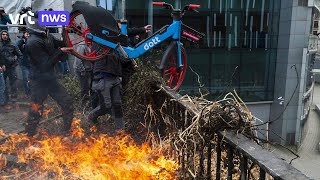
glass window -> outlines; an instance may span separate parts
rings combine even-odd
[[[207,88],[210,90],[211,98],[215,98],[219,96],[224,92],[236,89],[237,91],[245,101],[263,101],[273,99],[274,76],[276,56],[276,52],[278,35],[279,10],[274,10],[273,7],[280,7],[278,2],[270,1],[255,1],[250,0],[236,1],[210,0],[212,7],[209,14],[210,20],[210,33],[206,35],[209,36],[211,41],[208,51],[202,51],[202,54],[207,54],[210,59],[209,79]],[[202,75],[203,71],[198,72],[201,77],[206,75]],[[193,53],[194,49],[189,54]]]
[[[183,6],[187,4],[200,4],[199,14],[190,12],[186,13],[183,19],[183,23],[207,35],[197,44],[182,40],[187,52],[188,61],[187,63],[197,74],[193,73],[188,67],[185,79],[181,88],[182,92],[197,94],[199,90],[198,73],[201,82],[209,91],[213,100],[218,97],[223,93],[236,89],[239,94],[244,101],[263,101],[272,100],[273,94],[275,66],[277,57],[278,31],[280,11],[280,0],[210,0],[206,1],[192,0],[166,0],[164,1],[177,7],[178,5]],[[148,3],[144,0],[126,1],[126,16],[130,27],[140,27],[148,24]],[[172,22],[170,11],[157,7],[153,7],[153,27],[155,31]]]
[[[207,21],[208,17],[205,13],[202,15],[185,15],[185,17],[183,19],[183,23],[195,30],[201,33],[207,34],[207,26],[208,28]],[[196,43],[191,43],[187,41],[183,41],[187,48],[208,48],[208,39],[206,35],[199,43],[195,44]]]
[[[212,55],[211,62],[211,85],[210,89],[213,94],[219,95],[225,91],[233,91],[233,89],[239,90],[239,75],[240,61],[239,56],[240,58],[240,52],[227,52],[223,50],[215,50]]]
[[[126,3],[126,7],[127,11],[129,9],[147,9],[148,5],[148,1],[143,0],[139,0],[131,1],[127,0]]]
[[[314,28],[318,28],[318,21],[314,21]]]
[[[227,28],[225,25],[225,20],[224,22],[225,16],[225,14],[219,13],[214,13],[213,18],[213,28],[212,26],[213,33],[211,37],[212,37],[212,46],[215,48],[222,48],[226,47],[226,41],[227,35],[226,30],[227,32]]]
[[[298,0],[298,6],[307,6],[308,4],[308,0]]]
[[[126,18],[128,21],[128,27],[142,27],[148,24],[148,8],[147,10],[148,4],[145,0],[137,0],[135,1],[126,1]],[[142,35],[145,36],[147,35]],[[142,38],[144,38],[143,36]]]
[[[246,51],[248,52],[243,52],[241,57],[240,80],[240,91],[241,97],[242,97],[248,100],[262,100],[266,99],[264,98],[265,94],[263,93],[268,84],[265,84],[268,76],[268,66],[269,62],[268,57],[268,52],[266,51]]]
[[[187,63],[188,65],[187,71],[186,76],[183,83],[183,90],[189,93],[193,93],[196,92],[199,87],[198,77],[197,74],[199,75],[200,81],[202,85],[203,83],[206,87],[210,87],[210,79],[211,81],[210,69],[211,69],[209,65],[211,63],[210,60],[210,54],[208,53],[191,53],[187,51],[188,57],[187,55],[188,61]]]

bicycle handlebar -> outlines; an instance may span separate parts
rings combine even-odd
[[[167,8],[165,9],[169,9],[172,10],[173,8],[174,7],[170,4],[163,2],[153,2],[151,3],[155,6],[161,6]]]
[[[200,7],[200,5],[194,4],[190,4],[187,6],[191,9],[201,8]]]
[[[157,6],[163,6],[172,10],[173,8],[174,7],[170,4],[163,2],[152,2],[152,5]],[[193,10],[201,7],[199,6],[201,5],[195,4],[190,4],[188,5],[187,5],[184,7],[182,12],[186,11],[187,10]]]
[[[155,6],[164,6],[165,2],[153,2],[151,3]]]

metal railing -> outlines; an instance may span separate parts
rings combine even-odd
[[[204,144],[194,144],[191,151],[186,150],[181,152],[176,152],[179,157],[179,161],[181,168],[179,178],[182,179],[228,179],[237,178],[243,180],[255,177],[261,180],[268,179],[284,179],[297,180],[310,179],[286,162],[274,156],[273,154],[243,135],[228,131],[219,132],[219,131],[212,130],[211,141],[210,139]],[[181,96],[175,92],[162,87],[162,90],[155,93],[153,97],[154,101],[160,103],[166,101],[167,103],[166,107],[161,107],[161,111],[171,117],[169,118],[163,118],[167,126],[171,126],[169,120],[172,117],[175,121],[174,127],[182,131],[190,125],[195,114],[199,113],[201,110],[195,108],[180,100]],[[192,169],[186,169],[191,165]],[[197,161],[193,161],[196,156]]]

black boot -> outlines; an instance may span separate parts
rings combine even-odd
[[[27,134],[27,136],[31,137],[35,135],[37,132],[37,128],[40,120],[40,116],[39,112],[31,110],[29,113],[29,116],[27,122],[25,126],[25,130]]]
[[[33,137],[35,134],[36,136],[37,130],[38,123],[34,122],[27,122],[25,126],[25,132],[26,132],[28,137]]]
[[[69,134],[71,129],[71,126],[72,122],[70,121],[64,121],[62,132],[63,135]]]

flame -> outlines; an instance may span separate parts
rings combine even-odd
[[[53,108],[51,108],[47,105],[49,104],[45,104],[42,106],[40,105],[35,103],[31,103],[31,108],[34,112],[35,111],[39,112],[39,114],[47,119],[48,119],[48,117],[49,113],[53,112]]]
[[[70,137],[50,136],[44,133],[41,136],[42,140],[36,140],[40,137],[29,138],[24,134],[15,134],[9,135],[10,141],[6,141],[4,144],[0,145],[0,151],[5,154],[17,154],[20,163],[26,163],[33,168],[39,170],[43,173],[50,171],[55,173],[58,179],[117,179],[121,180],[134,179],[175,179],[175,173],[178,168],[177,162],[166,158],[158,149],[152,148],[147,144],[137,145],[130,136],[123,132],[114,137],[103,134],[98,134],[85,137],[84,132],[80,127],[80,120],[74,120]],[[4,159],[0,154],[0,168],[6,164]],[[1,130],[0,132],[0,138],[5,135]]]
[[[42,110],[44,111],[40,112],[40,115],[46,118],[47,119],[48,119],[49,113],[53,112],[53,108],[51,108],[47,105],[45,103],[44,108],[46,108]]]
[[[40,107],[40,105],[35,103],[31,103],[31,109],[34,111],[39,111]]]

